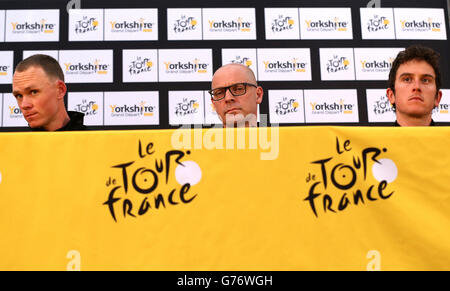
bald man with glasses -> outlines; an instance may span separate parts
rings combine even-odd
[[[215,72],[212,81],[212,89],[209,90],[214,108],[222,121],[224,127],[257,127],[257,112],[258,104],[262,103],[263,91],[262,87],[258,86],[253,71],[245,65],[237,64],[229,64],[221,67]]]

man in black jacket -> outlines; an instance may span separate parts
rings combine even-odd
[[[432,111],[434,107],[438,106],[442,96],[441,85],[441,78],[439,64],[439,54],[430,48],[414,45],[399,53],[393,63],[389,76],[389,87],[387,90],[387,95],[396,113],[396,119],[395,126],[425,126],[434,125],[432,118]]]
[[[84,130],[87,128],[83,125],[84,114],[77,112],[66,111],[64,100],[67,90],[66,84],[64,82],[64,74],[58,62],[50,56],[37,54],[30,57],[22,61],[17,65],[13,78],[13,93],[22,112],[31,129],[35,131],[61,131]]]

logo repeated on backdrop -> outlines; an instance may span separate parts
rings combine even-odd
[[[300,39],[299,30],[299,23],[298,12],[299,12],[297,8],[265,8],[265,26],[266,38],[267,40],[274,39]]]
[[[353,49],[349,48],[320,48],[321,77],[322,80],[355,80],[354,66],[353,53]]]
[[[202,40],[202,13],[201,9],[173,9],[169,8],[167,11],[167,28],[168,40]]]
[[[433,120],[439,122],[450,122],[450,89],[441,89],[442,93],[442,97],[439,105],[433,110],[432,115]]]
[[[105,40],[109,41],[132,40],[158,40],[158,9],[105,9]]]
[[[395,26],[397,39],[427,39],[446,40],[447,38],[444,10],[442,9],[418,8],[394,8],[395,18],[396,22]]]
[[[269,103],[270,123],[304,123],[303,93],[303,90],[268,90],[269,99]]]
[[[5,40],[5,19],[6,11],[4,10],[0,10],[0,42],[4,42]]]
[[[6,42],[55,42],[59,41],[59,10],[6,10]]]
[[[351,12],[351,8],[300,8],[300,34],[302,39],[353,39]]]
[[[14,60],[14,51],[0,51],[0,84],[11,84],[12,82]]]
[[[256,25],[255,8],[203,8],[203,36],[204,40],[235,40],[239,39],[256,40]]]
[[[381,122],[394,122],[396,118],[395,113],[386,95],[386,89],[366,89],[368,121],[372,123]]]
[[[123,82],[158,82],[158,55],[157,50],[123,50]]]
[[[251,69],[254,73],[257,80],[258,80],[257,73],[258,73],[256,57],[256,49],[222,49],[222,65],[233,63],[236,63],[245,65]]]
[[[107,207],[107,212],[115,222],[127,219],[135,219],[145,216],[154,215],[168,208],[182,207],[196,201],[198,194],[192,187],[201,181],[202,171],[198,164],[194,161],[185,161],[191,153],[189,150],[185,152],[178,150],[160,151],[158,144],[150,141],[146,142],[138,140],[135,148],[131,150],[132,157],[122,163],[111,165],[114,174],[108,177],[105,184],[107,188],[107,199],[101,204]]]
[[[302,80],[307,81],[311,80],[311,70],[310,49],[257,49],[258,61],[258,76],[260,81],[285,80]]]
[[[103,125],[103,111],[104,113],[103,104],[103,92],[68,92],[68,110],[84,113],[84,124],[90,126],[94,126]]]
[[[390,70],[393,62],[399,52],[404,50],[404,48],[355,48],[354,51],[355,58],[356,76],[356,80],[388,80]]]
[[[168,49],[166,50],[159,50],[159,79],[163,82],[192,82],[211,81],[213,68],[212,63],[212,50],[210,49],[173,50]]]
[[[69,41],[103,41],[104,39],[103,31],[104,31],[103,9],[70,9],[69,12]]]
[[[204,106],[205,110],[204,112],[205,116],[204,121],[205,119],[204,124],[207,125],[222,124],[222,121],[221,121],[219,116],[215,110],[215,108],[211,99],[211,97],[208,91],[203,91],[204,97]]]
[[[70,50],[59,52],[59,62],[65,75],[66,83],[113,83],[113,50],[82,50],[78,51]]]
[[[325,123],[329,122],[338,123],[343,123],[352,122],[357,123],[359,120],[358,110],[357,91],[353,89],[338,89],[334,90],[304,90],[305,118],[307,123]]]
[[[24,118],[22,113],[18,105],[15,97],[10,93],[7,93],[3,94],[3,126],[6,127],[26,127],[29,125],[28,124]]]
[[[169,125],[192,124],[204,124],[204,107],[203,103],[204,97],[204,91],[169,91]]]
[[[335,145],[335,151],[331,156],[328,154],[323,158],[318,159],[311,162],[308,168],[310,169],[305,180],[308,188],[308,193],[301,193],[303,200],[316,218],[320,218],[324,215],[337,214],[351,207],[362,206],[367,206],[376,201],[383,201],[389,199],[395,192],[390,185],[398,177],[398,170],[396,164],[391,159],[381,158],[390,152],[387,148],[380,146],[371,146],[360,150],[355,147],[350,140],[341,140],[336,136]]]
[[[105,116],[104,125],[159,125],[159,91],[149,92],[137,91],[135,92],[104,92],[104,98],[105,102],[104,106]]]
[[[395,32],[393,10],[392,8],[360,8],[361,24],[362,39],[395,39]]]

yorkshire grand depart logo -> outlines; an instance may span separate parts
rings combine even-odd
[[[272,32],[279,32],[287,30],[291,30],[294,29],[295,21],[292,17],[289,16],[279,15],[277,18],[272,20],[271,24],[271,28]]]
[[[275,104],[275,113],[280,116],[289,115],[287,114],[297,113],[299,108],[299,103],[297,100],[293,98],[283,97],[281,101],[280,101]]]
[[[126,104],[122,105],[111,104],[109,107],[111,111],[111,117],[136,117],[140,116],[153,117],[155,113],[156,107],[152,105],[148,105],[146,101],[142,101],[137,104],[131,105]]]
[[[304,39],[353,39],[352,21],[351,8],[300,8],[299,11],[300,18],[301,38]]]
[[[340,99],[339,102],[328,102],[318,103],[316,102],[308,104],[310,105],[312,114],[327,114],[325,115],[332,114],[353,114],[354,106],[354,104],[348,103],[346,103],[344,99]]]
[[[391,22],[386,16],[374,15],[373,18],[368,19],[368,21],[366,25],[367,31],[371,32],[375,32],[384,30],[388,30],[391,24]]]
[[[159,93],[156,91],[121,91],[119,92],[104,92],[104,125],[159,125]]]
[[[255,8],[204,8],[202,11],[203,40],[221,39],[256,39],[256,25]]]
[[[150,72],[154,69],[154,65],[152,59],[144,57],[139,56],[134,60],[132,60],[128,66],[128,71],[130,75],[138,75],[143,73]]]
[[[155,23],[147,20],[143,18],[138,19],[140,20],[134,21],[120,21],[122,22],[114,21],[110,21],[110,28],[112,33],[129,33],[142,32],[146,33],[149,32],[153,32],[154,27]]]
[[[194,17],[193,16],[181,15],[180,19],[175,19],[174,23],[173,30],[176,33],[182,33],[188,31],[192,31],[198,29],[198,20]]]
[[[32,10],[6,10],[6,18],[4,24],[6,25],[5,34],[5,42],[30,42],[59,41],[59,25],[60,11],[56,9],[50,10]]]
[[[389,153],[387,147],[371,146],[358,150],[349,139],[343,141],[336,137],[335,151],[333,155],[311,161],[306,179],[307,193],[301,193],[304,202],[308,205],[314,216],[318,218],[331,213],[338,213],[354,207],[367,205],[373,203],[379,203],[392,197],[395,192],[391,184],[397,177],[398,173],[396,164],[392,160],[382,157]]]
[[[109,68],[110,70],[110,65],[104,63],[100,60],[98,59],[93,60],[93,61],[85,63],[80,62],[76,63],[64,63],[65,69],[65,74],[70,75],[89,75],[93,74],[104,75],[108,74]]]
[[[261,81],[274,81],[278,80],[282,81],[293,80],[311,80],[311,66],[310,49],[257,49],[257,62],[258,79]]]
[[[447,39],[444,10],[443,9],[425,8],[394,8],[395,22],[395,27],[397,39],[436,39],[443,40]]]
[[[263,60],[264,68],[265,72],[279,73],[294,72],[302,73],[306,72],[307,64],[306,62],[302,62],[298,59],[296,58],[292,58],[292,59],[282,62],[284,61],[275,61]]]
[[[0,76],[8,76],[8,73],[10,69],[10,66],[6,66],[0,65]]]
[[[448,115],[449,113],[450,104],[444,104],[441,102],[440,104],[433,109],[433,113],[437,113],[444,114]]]
[[[312,32],[332,32],[336,31],[341,32],[345,32],[347,31],[350,24],[350,23],[346,21],[342,21],[337,17],[333,18],[335,19],[329,20],[321,20],[315,21],[309,20],[305,20],[307,27],[306,26],[307,31]]]
[[[76,34],[83,34],[95,31],[97,31],[99,26],[99,21],[96,17],[92,17],[84,16],[82,19],[75,22],[75,26],[74,30]]]
[[[9,114],[9,118],[12,119],[22,119],[24,118],[22,113],[19,107],[14,105],[10,105],[9,107],[8,105]]]
[[[200,74],[204,74],[208,72],[208,70],[209,64],[205,63],[203,63],[197,58],[193,59],[195,60],[184,62],[179,61],[177,62],[164,62],[165,68],[166,73],[171,74],[194,74],[192,73]]]
[[[3,127],[23,127],[27,126],[27,123],[23,116],[22,112],[17,104],[16,98],[10,93],[4,93],[3,96],[3,103],[1,98],[2,94],[0,94],[0,105],[3,109],[1,114],[3,121]]]
[[[160,82],[182,82],[211,81],[212,75],[212,49],[162,49],[158,51],[158,77]]]
[[[387,60],[383,60],[379,61],[375,60],[370,61],[364,60],[360,60],[360,63],[362,72],[378,72],[382,71],[383,72],[387,71],[389,72],[392,66],[392,64],[394,60],[394,58],[390,58]]]
[[[12,51],[0,51],[0,84],[11,84],[12,82],[13,69],[14,59],[14,52]]]
[[[442,27],[442,23],[433,21],[433,17],[432,19],[431,17],[426,20],[421,21],[411,20],[413,21],[404,20],[400,19],[399,21],[401,24],[401,30],[407,32],[407,31],[414,32],[426,32],[430,31],[435,32],[440,32]]]
[[[105,40],[111,40],[115,41],[124,40],[158,40],[158,9],[104,9]]]
[[[130,159],[111,165],[111,174],[106,180],[107,199],[102,203],[106,208],[107,214],[116,222],[127,219],[136,219],[144,216],[149,217],[169,208],[185,207],[198,200],[198,193],[195,189],[195,185],[201,181],[201,169],[196,162],[185,160],[191,155],[190,151],[160,149],[156,142],[143,142],[139,140],[136,144],[136,148],[132,149]]]
[[[182,117],[190,115],[197,114],[199,110],[200,106],[198,102],[196,100],[185,98],[183,98],[182,101],[177,103],[175,109],[175,115],[178,117]]]
[[[12,28],[12,33],[15,34],[36,34],[40,33],[49,34],[53,34],[57,25],[57,24],[53,23],[49,23],[46,19],[42,19],[38,22],[21,22],[23,23],[15,22],[11,22]]]
[[[221,20],[223,21],[208,20],[209,27],[209,31],[212,32],[226,32],[230,33],[237,32],[250,32],[252,28],[253,23],[251,22],[245,21],[243,17],[239,17],[235,19],[230,21]]]

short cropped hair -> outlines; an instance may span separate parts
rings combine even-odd
[[[395,93],[395,81],[398,68],[403,64],[410,61],[415,60],[424,61],[430,65],[434,70],[436,76],[435,81],[437,90],[436,93],[440,91],[441,85],[441,75],[440,68],[439,64],[440,54],[430,48],[418,45],[414,45],[409,47],[405,50],[400,52],[397,56],[392,65],[389,75],[388,83],[388,87]]]
[[[46,73],[47,77],[51,78],[55,78],[64,81],[64,74],[59,64],[53,57],[46,55],[41,54],[37,54],[29,57],[21,61],[16,67],[16,71],[21,72],[25,71],[32,67],[40,67]]]

